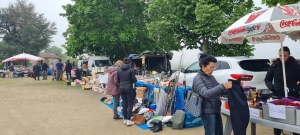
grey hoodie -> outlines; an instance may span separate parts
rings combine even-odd
[[[124,64],[118,69],[117,73],[118,77],[118,81],[120,85],[120,89],[130,90],[131,89],[132,91],[133,87],[133,83],[136,83],[137,81],[136,76],[135,78],[135,73],[134,68],[133,70],[129,64]]]

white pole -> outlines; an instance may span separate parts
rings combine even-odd
[[[286,77],[285,64],[284,57],[283,44],[281,41],[280,45],[281,43],[281,57],[282,63],[283,75],[284,83],[285,97],[289,96],[288,95],[288,91],[289,91],[287,86],[286,79]]]

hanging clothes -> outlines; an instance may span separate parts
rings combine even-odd
[[[166,100],[168,95],[167,94],[164,90],[160,90],[159,95],[158,103],[156,103],[157,108],[156,109],[155,115],[158,116],[165,116]]]
[[[250,114],[249,113],[249,109],[247,101],[247,99],[241,86],[239,80],[234,80],[230,79],[227,81],[231,81],[232,83],[232,88],[227,91],[228,98],[228,102],[230,109],[230,116],[234,135],[246,135],[246,131],[249,121]]]

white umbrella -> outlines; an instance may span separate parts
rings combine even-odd
[[[27,60],[28,60],[32,61],[37,62],[45,59],[36,56],[24,53],[14,56],[2,61],[2,63],[12,61]]]
[[[219,43],[224,44],[243,44],[243,40],[246,38],[249,42],[254,44],[267,43],[281,43],[281,48],[282,60],[283,58],[283,45],[282,43],[287,35],[294,40],[300,39],[300,3],[294,4],[274,7],[250,13],[246,15],[237,21],[224,31],[219,39]],[[285,62],[282,63],[284,82],[285,96],[287,97],[288,88],[286,83]]]

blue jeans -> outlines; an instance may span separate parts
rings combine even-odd
[[[205,135],[223,135],[223,128],[221,114],[219,113],[203,113],[202,118],[203,123],[204,125]]]

